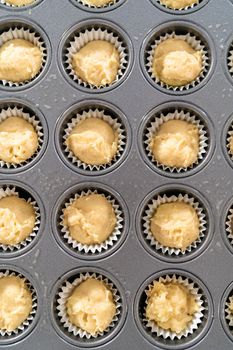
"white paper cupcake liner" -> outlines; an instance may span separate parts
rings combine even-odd
[[[190,33],[188,33],[185,35],[178,35],[173,31],[171,34],[167,33],[161,36],[152,43],[146,51],[147,55],[148,55],[146,64],[146,68],[148,72],[151,77],[157,84],[166,89],[176,91],[180,91],[187,90],[194,87],[200,83],[205,77],[208,71],[209,64],[208,61],[208,53],[206,48],[200,40]],[[154,74],[153,69],[153,65],[154,53],[157,46],[168,39],[179,39],[184,40],[195,50],[201,52],[202,56],[202,70],[199,76],[195,80],[188,84],[184,86],[172,86],[165,83],[159,80]]]
[[[57,300],[58,306],[57,305],[58,316],[64,328],[68,329],[68,332],[73,334],[73,335],[88,339],[100,337],[109,332],[113,328],[114,328],[119,318],[121,311],[122,306],[121,299],[119,292],[114,285],[109,279],[104,276],[95,273],[91,273],[87,272],[88,273],[80,273],[79,277],[77,278],[71,283],[68,281],[64,282],[63,286],[61,288],[61,292],[59,292],[57,296]],[[116,308],[116,312],[114,317],[111,323],[108,327],[104,332],[100,332],[95,335],[93,335],[79,328],[70,322],[67,314],[66,307],[66,302],[71,293],[72,293],[73,289],[89,278],[93,278],[103,282],[108,288],[112,292],[113,298]]]
[[[233,76],[233,43],[232,43],[229,50],[227,59],[228,63],[227,63],[230,74]]]
[[[0,160],[0,167],[9,169],[11,168],[15,168],[15,169],[26,165],[32,161],[37,155],[41,149],[42,148],[43,138],[44,137],[42,125],[35,115],[31,115],[28,113],[24,112],[23,108],[20,108],[16,107],[12,108],[8,107],[9,108],[0,110],[0,123],[10,117],[20,117],[29,122],[34,128],[37,134],[38,138],[38,147],[36,151],[33,155],[33,156],[28,159],[20,164],[16,164],[7,162]]]
[[[231,125],[227,133],[227,138],[226,142],[228,155],[229,155],[232,160],[233,160],[233,153],[231,153],[230,146],[231,141],[233,137],[233,125]]]
[[[202,0],[198,0],[196,3],[189,5],[188,6],[177,9],[174,9],[164,4],[159,0],[156,0],[160,5],[168,9],[176,11],[182,11],[192,9],[198,5],[202,2]]]
[[[60,217],[60,226],[62,227],[61,232],[68,245],[69,245],[74,249],[80,252],[96,254],[100,253],[112,247],[118,240],[122,234],[123,222],[122,212],[120,206],[114,198],[110,195],[105,196],[101,191],[97,190],[91,191],[93,190],[85,190],[87,191],[82,191],[69,198],[69,200],[65,203],[64,208]],[[92,194],[99,194],[104,195],[106,199],[110,202],[114,210],[116,217],[116,225],[113,232],[107,239],[107,240],[102,243],[98,244],[93,244],[89,245],[80,243],[75,240],[70,236],[69,229],[67,226],[64,226],[64,210],[69,206],[76,200],[83,196],[90,195]]]
[[[148,320],[146,317],[146,312],[147,299],[143,316],[144,317],[143,321],[145,325],[151,333],[155,333],[157,337],[162,337],[165,339],[169,339],[173,340],[176,339],[180,340],[182,337],[186,337],[192,334],[196,330],[197,330],[199,326],[202,322],[202,318],[204,318],[204,309],[205,311],[203,296],[199,288],[195,286],[195,283],[188,278],[174,274],[172,275],[168,275],[162,276],[157,279],[148,286],[145,291],[147,293],[151,289],[152,289],[155,281],[163,283],[178,283],[186,287],[189,291],[194,297],[199,309],[193,316],[193,320],[188,323],[187,328],[178,334],[176,333],[162,328],[157,325],[156,322]]]
[[[17,334],[22,332],[27,329],[27,328],[32,322],[34,318],[37,311],[37,296],[35,291],[31,283],[23,276],[19,273],[14,272],[7,270],[5,271],[0,271],[0,278],[10,276],[16,276],[23,279],[32,295],[32,309],[28,317],[27,318],[19,327],[12,331],[8,331],[6,330],[0,329],[0,336],[8,336],[10,337]]]
[[[112,6],[119,2],[121,0],[113,0],[109,3],[102,6],[97,6],[88,4],[83,0],[77,0],[79,3],[86,7],[91,8],[98,9],[107,8]]]
[[[204,124],[200,120],[199,118],[189,112],[175,110],[174,113],[169,113],[165,115],[162,113],[157,117],[153,118],[145,134],[146,138],[145,142],[147,154],[150,160],[159,168],[165,171],[181,173],[182,171],[186,171],[191,169],[198,165],[204,158],[207,152],[208,144],[208,139]],[[154,156],[151,150],[151,142],[154,136],[158,131],[162,124],[170,120],[179,120],[186,121],[194,125],[198,128],[199,134],[199,148],[198,157],[197,161],[188,167],[172,167],[164,165],[154,158]]]
[[[63,137],[64,141],[63,146],[65,147],[65,151],[69,160],[76,166],[85,170],[93,171],[97,171],[105,169],[113,165],[122,154],[124,150],[125,146],[125,141],[124,128],[117,118],[113,118],[107,114],[106,115],[104,110],[94,109],[96,110],[91,109],[87,111],[84,111],[80,114],[78,114],[68,123],[66,128],[64,131],[64,135]],[[80,122],[89,118],[97,118],[102,120],[108,123],[118,135],[118,143],[117,152],[113,158],[109,163],[98,165],[94,165],[88,164],[83,162],[75,156],[73,152],[67,147],[65,143],[68,137],[71,133],[74,127]]]
[[[11,28],[0,35],[0,47],[5,43],[10,40],[15,39],[22,39],[26,40],[35,45],[40,49],[42,57],[42,62],[40,71],[35,77],[30,80],[25,81],[21,82],[14,82],[6,80],[0,80],[1,84],[4,86],[16,87],[25,85],[30,82],[34,80],[41,72],[46,62],[47,55],[45,43],[39,34],[35,32],[30,29],[26,29],[22,27],[23,28]]]
[[[183,255],[189,253],[198,247],[201,243],[206,233],[206,216],[202,207],[199,202],[190,195],[187,194],[183,195],[183,194],[168,196],[166,194],[162,196],[159,195],[148,203],[143,218],[144,223],[143,226],[144,230],[143,231],[144,236],[150,245],[157,251],[164,254],[168,254],[169,256],[176,255],[176,256]],[[199,237],[195,241],[184,250],[177,248],[171,248],[163,245],[158,242],[153,235],[151,231],[151,219],[155,211],[161,204],[168,203],[172,203],[175,202],[183,202],[188,204],[192,206],[195,210],[197,214],[199,221]]]
[[[0,3],[9,7],[16,8],[24,8],[32,5],[38,0],[34,0],[31,4],[23,5],[15,5],[11,4],[4,0],[0,0]]]
[[[233,211],[232,206],[229,210],[229,211],[227,215],[226,224],[226,231],[228,239],[233,246],[233,234],[232,230],[233,226]]]
[[[11,245],[0,244],[0,249],[4,252],[10,251],[19,250],[24,247],[31,243],[36,236],[39,230],[40,222],[40,211],[38,205],[35,200],[29,197],[26,202],[31,204],[35,212],[35,224],[33,230],[29,236],[23,241],[17,244]],[[18,194],[16,187],[9,187],[5,188],[5,190],[2,186],[0,189],[0,199],[1,199],[8,196],[19,196],[19,192]],[[22,198],[24,197],[19,197]]]
[[[229,327],[233,327],[233,310],[230,309],[231,302],[232,304],[233,302],[233,296],[230,296],[227,301],[225,305],[225,309],[226,319],[227,322]]]
[[[118,37],[112,32],[107,29],[103,28],[96,29],[92,28],[93,29],[86,30],[78,34],[70,41],[66,51],[65,58],[66,56],[65,62],[67,66],[66,70],[70,77],[80,85],[92,89],[99,89],[115,84],[123,75],[128,63],[128,59],[125,45],[122,38]],[[79,51],[83,47],[88,43],[95,40],[103,40],[113,44],[118,51],[120,56],[120,66],[116,78],[110,85],[106,85],[96,86],[88,83],[79,78],[76,74],[73,68],[72,63],[72,59],[73,55]]]

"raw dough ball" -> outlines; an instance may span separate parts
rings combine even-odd
[[[199,2],[199,0],[160,0],[161,3],[169,8],[174,9],[183,9],[187,7],[192,5],[200,3]]]
[[[32,233],[35,223],[35,211],[32,205],[28,203],[23,199],[13,195],[0,199],[0,244],[13,245],[17,244],[23,241]]]
[[[116,313],[116,306],[113,300],[112,292],[108,289],[104,283],[98,280],[90,278],[75,287],[67,301],[67,313],[69,317],[70,322],[85,331],[91,334],[91,335],[95,335],[106,330],[111,323]]]
[[[186,168],[190,166],[196,162],[198,158],[199,146],[199,134],[198,127],[191,123],[185,121],[179,120],[169,120],[161,125],[156,133],[152,139],[151,144],[151,150],[155,159],[162,164],[166,166],[175,167],[181,167]]]
[[[15,82],[22,82],[30,80],[34,78],[39,72],[41,68],[42,62],[42,57],[41,52],[39,47],[26,40],[22,39],[12,39],[3,44],[0,48],[0,79]]]
[[[195,210],[191,205],[184,202],[176,202],[162,204],[156,209],[151,219],[151,231],[153,235],[158,242],[164,246],[172,248],[178,248],[184,250],[199,237],[199,219],[197,214]]]
[[[0,160],[11,163],[19,164],[25,161],[31,157],[36,151],[38,147],[38,137],[36,132],[33,126],[29,122],[24,119],[20,117],[13,117],[13,116],[6,119],[0,123]]]
[[[6,0],[7,4],[8,4],[16,6],[23,6],[31,4],[36,0]]]
[[[95,40],[88,43],[83,47],[75,54],[73,55],[72,64],[74,70],[77,76],[87,83],[98,87],[109,84],[113,83],[116,79],[117,75],[120,65],[120,57],[118,51],[113,44],[104,40]]]
[[[68,226],[69,232],[72,238],[80,243],[89,245],[94,244],[99,244],[103,242],[111,235],[114,230],[116,223],[116,216],[113,208],[110,202],[106,199],[104,195],[98,194],[92,194],[86,195],[80,197],[64,210],[64,225]]]
[[[91,6],[100,7],[104,7],[104,6],[109,4],[113,2],[113,0],[82,0],[83,3],[88,5]]]
[[[195,51],[185,40],[177,39],[167,39],[159,44],[155,49],[153,61],[153,72],[156,77],[161,81],[169,85],[174,86],[184,86],[190,83],[196,79],[200,74],[202,70],[202,55],[200,51]]]
[[[32,296],[25,282],[22,278],[14,276],[4,276],[0,278],[0,330],[12,331],[16,329],[26,320],[30,313],[32,309]]]
[[[108,163],[113,159],[117,152],[118,142],[118,133],[106,122],[98,118],[88,118],[78,123],[73,129],[71,133],[66,140],[66,144],[76,157],[87,164],[94,165],[99,165]]]
[[[154,282],[154,286],[147,293],[148,300],[147,298],[146,316],[148,320],[153,321],[160,327],[166,330],[169,330],[178,334],[182,332],[187,326],[189,322],[193,319],[193,315],[198,311],[198,306],[196,301],[194,297],[186,287],[178,283],[166,283]]]

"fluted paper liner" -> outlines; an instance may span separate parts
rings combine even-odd
[[[232,77],[233,75],[233,43],[232,43],[229,50],[227,59],[227,63],[229,71]]]
[[[168,283],[173,282],[185,286],[194,297],[197,304],[199,308],[195,313],[192,320],[188,323],[187,328],[180,333],[173,332],[162,328],[157,325],[156,322],[148,320],[145,313],[146,305],[143,316],[144,317],[143,322],[148,329],[151,333],[155,333],[157,337],[162,337],[165,339],[169,339],[173,340],[176,339],[180,340],[182,337],[186,337],[192,334],[199,326],[202,322],[202,318],[204,317],[204,309],[205,311],[203,296],[200,291],[199,287],[195,287],[195,283],[188,278],[174,274],[172,275],[168,275],[162,276],[157,279],[147,286],[145,292],[147,292],[153,288],[154,282]],[[146,303],[147,306],[147,300]]]
[[[77,0],[79,3],[86,7],[91,8],[98,9],[107,8],[112,6],[119,2],[121,0],[113,0],[107,4],[100,6],[99,6],[88,4],[84,1],[86,0]]]
[[[122,234],[123,222],[122,212],[120,206],[114,198],[114,197],[110,195],[105,195],[99,190],[88,190],[86,191],[82,191],[79,193],[77,193],[71,197],[69,199],[65,204],[60,217],[60,226],[62,227],[61,232],[66,241],[68,245],[80,252],[96,254],[100,253],[112,247],[117,241]],[[100,194],[104,196],[111,204],[114,210],[116,218],[116,225],[113,232],[107,239],[107,240],[102,243],[98,244],[93,244],[89,245],[80,243],[72,238],[70,235],[68,227],[64,225],[64,210],[69,206],[76,200],[83,196],[90,195],[92,194]]]
[[[0,123],[7,119],[11,117],[20,117],[29,122],[33,127],[37,134],[38,140],[38,147],[35,153],[30,158],[19,164],[11,163],[0,160],[0,167],[9,169],[12,168],[19,168],[26,165],[35,158],[40,151],[42,147],[43,139],[44,135],[42,126],[39,120],[35,115],[31,115],[28,113],[24,112],[23,106],[22,108],[14,107],[15,108],[7,107],[9,108],[0,110]]]
[[[171,34],[167,33],[161,36],[152,43],[146,51],[148,55],[146,64],[146,68],[150,76],[157,84],[166,89],[176,91],[180,91],[187,90],[199,84],[205,77],[207,73],[209,65],[208,60],[208,53],[205,46],[202,44],[201,40],[197,38],[189,32],[185,35],[177,35],[174,30]],[[155,50],[158,45],[168,39],[179,39],[184,40],[195,50],[201,52],[202,56],[202,70],[199,76],[193,81],[184,86],[175,86],[169,85],[161,81],[154,75],[153,68],[153,62]]]
[[[21,82],[14,82],[6,80],[0,80],[3,86],[7,86],[14,87],[23,86],[32,81],[38,76],[39,76],[46,62],[47,55],[46,51],[46,47],[44,42],[42,38],[39,34],[39,33],[33,31],[33,29],[27,29],[23,28],[23,23],[21,29],[15,28],[14,29],[10,28],[9,30],[3,32],[0,36],[0,47],[5,43],[10,40],[15,39],[22,39],[26,40],[35,45],[40,49],[42,57],[42,60],[40,72],[33,78],[29,80]]]
[[[233,208],[231,207],[228,212],[227,216],[226,225],[226,231],[228,239],[233,246],[233,234],[232,230],[233,218]]]
[[[32,285],[24,276],[19,273],[7,270],[5,271],[0,271],[0,278],[10,276],[16,276],[22,278],[26,284],[28,288],[31,293],[32,297],[32,309],[28,317],[27,318],[19,327],[12,331],[8,331],[6,330],[0,329],[0,336],[7,336],[12,337],[10,336],[16,335],[20,332],[22,332],[27,329],[27,328],[31,323],[34,318],[37,311],[37,296],[35,291]]]
[[[161,113],[158,117],[153,118],[151,123],[149,127],[145,131],[146,140],[145,142],[147,154],[150,160],[159,168],[165,171],[168,171],[172,173],[176,172],[178,173],[189,170],[198,165],[204,158],[207,152],[208,144],[208,139],[204,124],[202,123],[200,119],[193,114],[193,113],[175,110],[175,112],[166,114]],[[151,142],[153,138],[163,124],[170,120],[179,120],[186,121],[194,125],[198,128],[199,134],[199,146],[198,159],[193,164],[188,167],[173,167],[167,166],[161,163],[155,159],[151,149]]]
[[[64,135],[63,135],[65,151],[69,160],[75,165],[79,168],[86,170],[93,171],[93,170],[97,171],[105,169],[109,167],[115,163],[123,153],[125,146],[124,126],[121,124],[117,118],[113,118],[107,114],[106,115],[104,110],[94,109],[95,110],[89,109],[91,110],[81,112],[81,114],[77,113],[75,117],[68,123],[64,131]],[[69,149],[65,142],[75,126],[80,122],[89,118],[97,118],[102,120],[108,123],[118,135],[118,143],[117,152],[110,162],[105,164],[98,165],[94,165],[88,164],[83,162],[75,156],[73,152]]]
[[[233,327],[233,310],[230,309],[231,302],[232,304],[233,302],[233,296],[229,296],[227,301],[225,305],[225,309],[226,319],[227,322],[229,327]]]
[[[156,0],[159,4],[168,9],[176,11],[182,11],[192,9],[198,5],[203,1],[201,0],[200,0],[197,2],[193,4],[189,5],[188,6],[177,9],[174,9],[162,3],[162,1],[158,0]]]
[[[187,194],[183,195],[182,193],[177,196],[174,195],[170,196],[165,195],[161,196],[159,195],[150,201],[146,206],[145,214],[143,218],[143,234],[146,239],[151,246],[157,251],[164,254],[166,253],[170,256],[175,255],[177,256],[182,255],[189,253],[198,247],[201,243],[206,234],[206,216],[203,209],[198,201],[191,196]],[[172,203],[174,202],[183,202],[191,205],[195,210],[197,214],[199,221],[199,237],[190,245],[184,250],[177,248],[171,248],[163,245],[158,242],[153,235],[151,231],[151,219],[155,211],[161,204],[168,203]]]
[[[73,333],[73,335],[88,339],[101,337],[112,329],[116,324],[119,318],[120,310],[122,306],[121,299],[119,292],[111,281],[107,277],[95,273],[91,273],[87,272],[88,273],[80,273],[78,278],[77,278],[71,283],[68,281],[64,282],[61,288],[61,292],[59,292],[57,296],[57,300],[58,306],[57,305],[58,316],[63,327],[67,329],[69,333]],[[116,312],[114,317],[111,323],[108,327],[104,332],[100,332],[95,335],[92,335],[71,323],[67,314],[66,307],[66,302],[68,298],[72,293],[73,289],[89,278],[96,279],[103,282],[106,286],[112,293],[114,302],[116,307]]]
[[[231,159],[232,161],[233,159],[233,153],[231,153],[230,144],[233,137],[233,125],[231,124],[227,133],[227,138],[226,143],[227,147],[227,151]],[[232,71],[233,73],[233,68]],[[232,52],[233,54],[233,51]],[[232,58],[233,60],[233,57]]]
[[[89,30],[85,30],[85,32],[81,32],[80,28],[80,33],[73,38],[66,50],[65,58],[65,62],[68,66],[66,70],[70,77],[80,85],[92,89],[100,89],[112,85],[118,81],[124,74],[124,70],[126,69],[128,61],[127,55],[126,48],[122,39],[117,36],[112,32],[108,29],[102,29],[100,25],[100,29],[95,29],[93,28]],[[105,85],[97,86],[87,83],[77,76],[74,70],[72,65],[72,61],[73,55],[79,51],[83,47],[88,43],[95,40],[103,40],[113,44],[118,51],[120,56],[120,66],[115,80],[109,85]]]
[[[39,230],[40,220],[40,211],[37,202],[33,199],[29,197],[26,202],[31,204],[35,212],[35,224],[33,230],[29,236],[23,241],[17,244],[11,245],[0,244],[0,250],[4,251],[5,252],[10,251],[19,250],[24,247],[25,247],[30,243],[31,243],[36,236]],[[8,196],[18,196],[18,197],[23,199],[24,198],[20,196],[15,187],[8,187],[5,189],[1,187],[0,190],[0,199],[1,199]]]

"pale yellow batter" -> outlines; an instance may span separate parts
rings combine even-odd
[[[85,82],[98,87],[113,83],[116,79],[117,75],[120,65],[120,57],[118,51],[113,44],[104,40],[95,40],[88,43],[75,54],[73,56],[72,61],[72,65],[76,75],[80,78]]]
[[[178,248],[184,250],[193,242],[198,238],[199,234],[199,219],[197,214],[195,210],[191,205],[184,202],[174,202],[170,203],[161,204],[156,210],[151,219],[151,231],[153,235],[158,242],[164,246],[172,248]]]
[[[16,329],[26,320],[30,313],[32,309],[32,296],[25,282],[22,278],[14,276],[4,276],[0,278],[0,329],[7,331],[12,331]]]
[[[155,49],[153,61],[153,72],[155,76],[161,81],[169,85],[174,86],[184,86],[190,83],[196,79],[200,74],[202,70],[202,56],[201,52],[194,50],[185,40],[172,38],[164,41],[159,44]]]
[[[99,244],[105,241],[112,233],[115,227],[116,223],[116,216],[113,208],[110,202],[106,199],[104,195],[98,194],[91,194],[82,196],[76,200],[69,206],[64,210],[64,225],[68,227],[71,237],[78,242],[89,245],[92,244]]]
[[[104,7],[104,6],[109,4],[113,2],[113,0],[82,0],[83,3],[88,5],[91,6],[100,7]]]
[[[230,152],[232,156],[233,154],[233,134],[230,138],[230,145],[229,143],[230,147]]]
[[[198,159],[199,147],[199,134],[198,127],[195,125],[186,121],[178,120],[169,120],[161,125],[158,130],[152,138],[150,147],[153,155],[156,160],[162,164],[166,166],[175,167],[188,167],[195,163]]]
[[[6,0],[7,3],[11,5],[18,6],[18,7],[27,5],[31,4],[36,0]]]
[[[194,315],[198,310],[198,305],[194,297],[185,286],[174,282],[166,283],[154,282],[153,286],[147,293],[147,299],[146,316],[148,320],[153,321],[160,327],[166,330],[169,330],[178,334],[185,330],[189,322],[192,321]]]
[[[86,163],[92,165],[97,165],[106,164],[110,162],[114,157],[117,152],[118,140],[118,133],[106,122],[98,118],[88,118],[78,123],[73,129],[71,133],[66,140],[66,144],[68,147],[74,154],[77,158]]]
[[[161,4],[162,4],[168,7],[168,8],[175,9],[183,9],[189,6],[200,3],[199,2],[199,0],[160,0]]]
[[[38,147],[38,137],[36,132],[33,126],[29,122],[24,119],[20,117],[15,117],[13,116],[6,119],[0,123],[0,160],[11,163],[19,164],[25,161],[31,157],[36,151]]]
[[[104,283],[98,280],[91,278],[89,278],[74,289],[71,294],[67,301],[67,312],[69,319],[71,323],[92,335],[95,335],[106,330],[111,323],[116,312],[116,306],[114,302],[112,292],[108,289]]]
[[[28,203],[23,199],[16,196],[8,196],[0,199],[0,244],[12,245],[17,244],[21,242],[27,238],[32,232],[35,224],[35,211],[32,205]]]
[[[42,56],[41,51],[39,47],[26,40],[22,39],[12,39],[3,44],[0,48],[0,79],[9,81],[14,82],[22,82],[30,80],[34,78],[39,72],[41,68],[42,62]]]

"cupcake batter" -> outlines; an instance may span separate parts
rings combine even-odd
[[[75,72],[77,76],[87,83],[98,87],[110,84],[116,80],[118,71],[120,66],[120,57],[118,51],[113,44],[104,40],[95,40],[88,43],[83,47],[75,54],[73,56],[72,61],[72,65]]]
[[[167,247],[180,249],[184,250],[191,244],[199,237],[199,220],[197,214],[195,210],[191,205],[184,202],[180,202],[175,202],[162,204],[156,209],[151,219],[151,231],[156,240],[162,245]]]
[[[33,79],[39,72],[41,68],[42,62],[42,57],[41,52],[39,47],[33,44],[27,40],[21,39],[13,39],[4,43],[0,48],[0,79],[9,81],[14,82],[24,82]]]
[[[168,7],[168,8],[175,9],[183,9],[189,6],[200,3],[199,2],[199,0],[160,0],[161,4],[162,4]]]
[[[166,330],[174,332],[178,334],[185,330],[189,322],[193,319],[194,315],[198,310],[198,306],[193,295],[189,291],[186,287],[178,283],[173,282],[169,283],[154,282],[153,286],[147,293],[147,297],[146,316],[148,320],[153,321],[160,327]]]
[[[89,245],[94,244],[99,244],[103,242],[111,235],[114,230],[116,223],[116,216],[113,208],[110,202],[106,199],[104,195],[98,194],[92,194],[86,195],[80,197],[64,210],[64,225],[68,227],[70,235],[73,239],[80,243]]]
[[[19,327],[28,317],[32,309],[32,296],[24,280],[17,276],[4,276],[0,278],[0,329],[11,332]]]
[[[73,129],[71,133],[66,140],[66,144],[69,149],[73,152],[76,157],[86,164],[95,165],[107,164],[113,159],[117,152],[118,142],[118,134],[108,123],[101,119],[97,118],[88,118],[78,123]]]
[[[104,6],[109,4],[113,2],[113,0],[82,0],[83,3],[88,5],[91,6],[100,7],[104,7]]]
[[[196,162],[198,158],[199,148],[199,134],[198,127],[195,125],[186,121],[178,120],[169,120],[161,125],[158,130],[152,138],[150,147],[155,160],[166,166],[187,168]]]
[[[75,287],[67,301],[67,312],[70,322],[76,326],[89,333],[93,336],[101,332],[104,332],[108,328],[111,323],[116,312],[116,306],[114,302],[112,293],[103,282],[100,281],[93,278],[89,278],[76,287]]]
[[[184,86],[190,83],[196,79],[200,74],[202,70],[202,56],[201,52],[193,49],[185,40],[172,38],[164,41],[159,44],[155,49],[153,61],[153,74],[161,81],[169,85],[174,86]]]
[[[10,163],[15,164],[19,164],[29,159],[36,151],[38,147],[38,137],[36,132],[34,128],[31,123],[20,117],[15,117],[13,116],[6,119],[0,123],[0,160]]]
[[[0,244],[10,245],[14,245],[19,243],[23,241],[32,233],[35,223],[35,211],[32,205],[28,203],[23,199],[13,195],[0,199]]]
[[[20,6],[18,7],[28,5],[33,3],[36,0],[6,0],[7,4],[13,5],[16,6]]]

